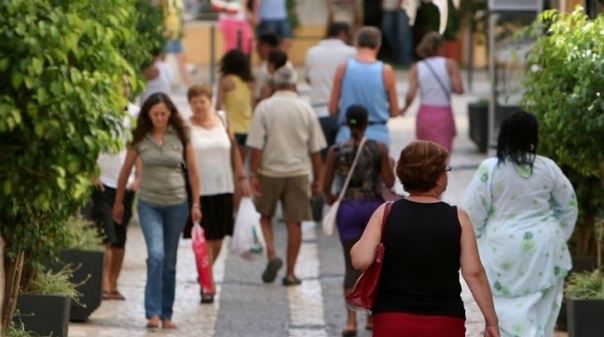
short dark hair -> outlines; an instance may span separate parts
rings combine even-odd
[[[277,48],[273,48],[269,53],[267,58],[267,62],[273,64],[275,67],[275,69],[278,69],[286,64],[288,60],[287,54],[281,50]]]
[[[364,48],[375,49],[382,44],[382,35],[380,30],[375,27],[369,26],[365,26],[361,28],[356,34],[355,41],[356,46],[360,48]]]
[[[264,33],[258,36],[258,43],[261,44],[265,44],[271,47],[271,48],[275,48],[279,46],[279,41],[280,43],[278,36],[272,33]]]
[[[535,159],[539,141],[538,133],[539,131],[537,118],[532,114],[521,110],[515,113],[511,116],[503,121],[498,135],[497,152],[498,162],[502,163],[508,160],[517,165],[528,165],[532,168]]]
[[[341,33],[345,33],[348,34],[350,30],[350,27],[348,23],[340,21],[338,21],[331,23],[328,28],[327,37],[334,38],[334,37],[338,37]]]
[[[358,104],[355,104],[348,107],[345,114],[346,118],[346,122],[350,129],[366,129],[368,122],[368,111],[366,107]]]
[[[396,171],[397,176],[402,184],[405,191],[410,192],[427,192],[436,186],[438,180],[441,175],[446,172],[446,167],[449,154],[447,150],[442,146],[430,141],[417,140],[410,143],[402,150],[397,164]]]

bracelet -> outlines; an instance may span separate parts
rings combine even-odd
[[[245,176],[240,176],[236,179],[240,180],[244,180],[248,178],[244,175]]]
[[[200,205],[198,204],[192,204],[192,208],[200,208]]]

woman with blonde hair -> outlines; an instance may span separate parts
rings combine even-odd
[[[425,35],[417,48],[417,53],[424,59],[411,67],[409,82],[409,88],[406,98],[406,104],[403,111],[407,110],[414,100],[419,87],[421,102],[416,121],[416,139],[421,140],[429,140],[441,145],[451,152],[453,140],[456,134],[456,129],[451,100],[451,94],[463,94],[464,90],[459,70],[455,60],[444,58],[444,38],[436,32],[430,32]]]

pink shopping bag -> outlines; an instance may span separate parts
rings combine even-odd
[[[212,267],[208,257],[207,244],[203,228],[197,223],[193,226],[191,234],[192,238],[192,245],[195,256],[199,282],[204,294],[212,294]]]

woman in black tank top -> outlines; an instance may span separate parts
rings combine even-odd
[[[364,270],[374,261],[375,249],[380,242],[384,242],[385,250],[376,303],[372,309],[374,329],[373,337],[465,337],[465,312],[460,295],[461,291],[459,276],[460,269],[485,318],[486,325],[485,337],[499,337],[500,333],[489,284],[479,256],[472,225],[465,211],[441,201],[440,196],[446,189],[450,168],[447,164],[449,154],[445,148],[430,141],[414,141],[404,148],[397,164],[396,173],[409,197],[395,202],[388,217],[383,239],[380,235],[384,206],[380,207],[372,216],[362,237],[351,249],[352,263],[356,269]]]

